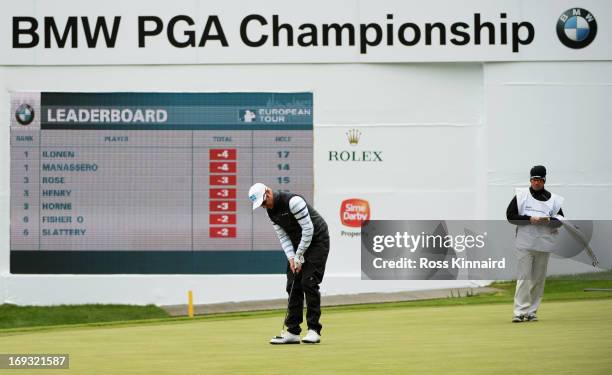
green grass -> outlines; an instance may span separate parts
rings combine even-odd
[[[0,329],[37,326],[57,325],[91,323],[164,318],[168,317],[167,313],[159,307],[152,305],[143,306],[121,305],[99,305],[95,304],[87,305],[34,306],[19,306],[8,304],[0,305]]]
[[[269,337],[277,333],[283,316],[282,312],[225,319],[214,318],[173,320],[174,324],[156,324],[67,329],[32,332],[0,337],[0,346],[2,353],[69,353],[71,369],[54,371],[75,374],[370,374],[548,374],[611,374],[612,358],[609,353],[612,336],[612,299],[594,300],[550,301],[542,305],[539,322],[511,324],[511,304],[477,304],[458,306],[375,308],[356,310],[338,308],[326,310],[323,316],[324,331],[322,344],[314,346],[301,345],[273,346],[268,344]],[[20,374],[39,374],[39,370],[20,370]]]
[[[47,307],[29,306],[0,305],[0,335],[22,331],[44,330],[86,325],[97,326],[113,324],[137,324],[179,322],[185,318],[170,317],[165,311],[153,305],[143,306],[119,305],[67,305]],[[378,310],[402,308],[469,305],[480,304],[511,303],[514,295],[515,282],[498,282],[490,286],[499,290],[496,293],[429,300],[355,305],[324,308],[326,312],[337,311],[349,311],[366,310],[374,308]],[[570,279],[564,278],[549,278],[546,284],[544,302],[559,301],[612,298],[612,292],[584,292],[584,288],[612,288],[612,280],[589,280],[585,278],[575,276]],[[277,310],[271,311],[244,312],[202,316],[195,319],[221,320],[254,317],[275,316],[285,311]]]
[[[190,318],[171,318],[155,306],[96,305],[41,307],[0,306],[0,323],[12,328],[0,329],[0,353],[70,353],[70,370],[53,370],[78,374],[347,374],[365,373],[404,374],[537,374],[612,374],[612,357],[608,354],[612,337],[612,292],[584,292],[583,288],[612,288],[612,281],[550,279],[547,283],[544,301],[539,313],[541,322],[510,324],[514,282],[494,283],[497,293],[434,300],[334,307],[325,308],[322,320],[324,327],[322,344],[316,346],[296,345],[278,347],[267,344],[269,337],[279,332],[284,310],[223,314]],[[20,370],[20,374],[38,374],[39,370]]]

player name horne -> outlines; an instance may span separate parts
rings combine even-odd
[[[163,109],[137,109],[125,108],[121,109],[117,108],[81,108],[77,109],[69,108],[48,108],[46,121],[50,123],[144,123],[163,123],[167,121],[168,117],[167,111]]]
[[[489,258],[485,260],[467,260],[463,258],[453,258],[450,263],[446,260],[431,260],[425,257],[419,258],[419,261],[403,257],[395,260],[385,260],[381,258],[375,258],[373,261],[374,268],[379,269],[447,269],[451,268],[456,269],[506,269],[506,259],[496,260]]]
[[[45,203],[41,203],[41,206],[42,210],[63,210],[68,211],[72,210],[72,203],[68,202],[43,202]]]

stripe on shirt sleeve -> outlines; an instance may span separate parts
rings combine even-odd
[[[286,232],[278,225],[274,223],[273,222],[273,226],[275,230],[281,244],[281,246],[286,255],[288,259],[295,257],[295,253],[292,242],[291,242],[290,238]]]
[[[308,210],[307,205],[303,198],[295,196],[290,199],[289,204],[290,211],[291,211],[298,222],[302,229],[301,241],[300,242],[297,249],[299,251],[305,252],[308,248],[312,240],[314,232],[314,226],[310,217]]]

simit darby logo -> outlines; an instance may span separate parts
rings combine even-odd
[[[581,8],[571,8],[566,11],[559,17],[556,28],[557,34],[561,42],[567,47],[575,49],[580,49],[589,45],[595,38],[597,31],[597,23],[593,15],[588,10]]]
[[[360,227],[364,224],[368,222],[370,218],[370,211],[369,202],[365,200],[356,198],[353,198],[342,201],[340,209],[340,218],[342,224],[348,227]]]
[[[30,105],[23,103],[25,104],[22,104],[17,108],[15,113],[15,117],[18,123],[25,126],[30,124],[34,119],[34,110]]]

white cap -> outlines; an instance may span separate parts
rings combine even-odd
[[[249,190],[248,194],[249,198],[253,203],[253,210],[254,210],[262,205],[267,187],[267,186],[262,183],[255,183]]]

